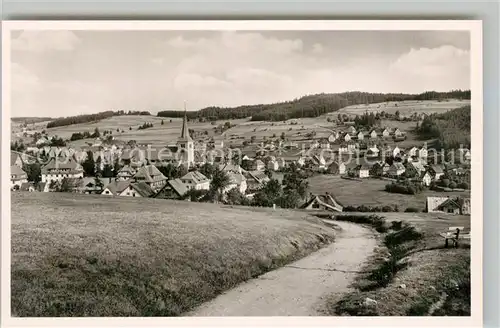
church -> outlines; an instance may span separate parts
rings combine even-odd
[[[187,113],[185,109],[182,126],[181,134],[177,141],[177,158],[182,164],[186,165],[188,169],[194,166],[194,144],[193,140],[190,135],[187,123]]]

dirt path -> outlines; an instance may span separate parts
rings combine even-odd
[[[372,253],[376,243],[373,233],[360,225],[344,222],[334,222],[343,229],[338,234],[334,244],[318,251],[302,259],[253,279],[236,287],[208,302],[186,315],[191,316],[309,316],[322,315],[321,309],[323,308],[326,298],[335,295],[340,295],[348,291],[348,287],[363,264]]]

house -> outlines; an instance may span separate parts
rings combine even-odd
[[[78,190],[80,193],[89,194],[99,194],[103,191],[104,187],[105,186],[113,181],[113,178],[103,178],[87,177],[83,177],[85,178],[80,178],[81,180],[82,181]]]
[[[393,162],[393,163],[389,168],[387,172],[387,175],[392,176],[399,176],[405,172],[405,168],[402,163],[398,162]]]
[[[382,137],[386,138],[390,137],[390,132],[391,132],[388,128],[384,128],[381,134],[382,134]]]
[[[118,196],[122,194],[129,186],[132,182],[132,180],[115,180],[106,185],[101,193],[101,195],[110,196]]]
[[[246,171],[237,164],[228,163],[226,164],[222,163],[218,165],[219,170],[223,171],[227,173],[231,172],[236,173],[242,173]]]
[[[422,159],[426,160],[428,156],[428,152],[426,144],[425,146],[421,147],[418,152],[418,157]]]
[[[385,162],[380,161],[375,163],[374,164],[370,169],[370,173],[369,171],[370,176],[380,177],[387,174],[388,169],[389,171],[390,165]]]
[[[136,182],[144,182],[150,186],[153,191],[156,191],[162,188],[167,182],[167,178],[153,165],[148,165],[138,169],[138,170],[132,179]]]
[[[21,191],[29,192],[33,192],[36,191],[35,185],[31,182],[24,182],[26,183],[22,183],[19,189]]]
[[[265,167],[265,163],[262,160],[258,159],[257,159],[252,162],[251,167],[253,171],[264,171],[266,166]]]
[[[41,181],[46,182],[50,184],[51,181],[56,181],[61,182],[65,178],[74,179],[78,178],[83,177],[83,169],[81,165],[71,158],[66,159],[61,161],[55,158],[51,158],[48,164],[44,166],[41,170]]]
[[[337,212],[342,212],[343,208],[341,204],[333,197],[327,193],[323,195],[312,195],[309,200],[302,205],[300,209],[309,210],[323,210]]]
[[[129,165],[125,165],[118,171],[117,175],[117,179],[122,180],[127,180],[132,179],[137,172],[134,168]]]
[[[364,165],[359,165],[355,168],[354,173],[356,177],[363,178],[368,178],[369,176],[370,168],[368,165],[362,164]]]
[[[358,132],[357,137],[358,140],[363,140],[364,138],[364,133],[365,132],[362,131]]]
[[[431,165],[429,168],[429,172],[434,180],[439,180],[441,176],[445,175],[444,174],[444,170],[442,165]]]
[[[421,172],[420,179],[420,180],[424,186],[430,186],[432,179],[431,174],[427,171],[423,171],[425,172]]]
[[[180,179],[172,179],[167,181],[166,185],[162,188],[154,195],[153,196],[154,198],[163,199],[182,199],[189,189],[188,188]]]
[[[17,165],[12,165],[10,169],[10,188],[19,189],[23,183],[27,183],[28,182],[28,178],[27,174],[22,168]]]
[[[20,153],[15,151],[11,151],[11,160],[10,165],[13,166],[17,166],[21,168],[23,167],[23,161],[22,157]]]
[[[423,164],[419,161],[408,161],[405,166],[405,172],[406,172],[410,175],[408,176],[413,176],[420,177],[422,173],[426,171],[426,170]]]
[[[376,145],[374,145],[367,150],[366,155],[368,157],[378,157],[380,152]]]
[[[347,130],[347,133],[350,134],[355,134],[357,131],[355,127],[354,126],[350,126]]]
[[[247,186],[247,190],[251,192],[254,192],[260,189],[263,185],[269,181],[270,181],[270,178],[262,171],[249,171],[245,173],[245,175]]]
[[[403,135],[402,131],[398,128],[397,127],[394,131],[393,135],[396,137],[402,137]]]
[[[350,133],[348,132],[344,133],[342,136],[342,140],[346,142],[352,141],[350,140],[352,139]]]
[[[340,135],[339,132],[335,131],[334,132],[330,134],[328,138],[328,142],[333,143],[338,139],[339,139]]]
[[[201,190],[209,190],[210,188],[210,180],[206,176],[201,173],[197,171],[192,171],[187,173],[187,174],[180,178],[181,182],[185,185],[190,189]]]
[[[347,142],[349,143],[344,143],[340,145],[338,150],[339,154],[344,153],[351,153],[356,150],[356,144],[353,142]]]
[[[279,169],[279,165],[277,161],[273,159],[268,161],[266,166],[269,170],[274,171],[278,171]]]
[[[327,173],[337,175],[342,175],[346,173],[346,165],[341,161],[333,161],[327,168]]]
[[[400,156],[401,150],[400,148],[396,146],[396,148],[395,146],[393,150],[392,148],[392,155],[393,157],[397,157],[399,154]]]
[[[319,144],[319,148],[324,149],[330,149],[330,144],[328,140],[329,139],[322,139]]]
[[[416,157],[419,151],[420,150],[416,147],[412,147],[408,152],[408,155],[411,157]]]
[[[225,193],[235,188],[237,188],[240,192],[244,194],[246,192],[247,188],[247,184],[245,176],[241,173],[228,172],[229,182],[228,187],[227,185],[223,192]]]
[[[39,138],[36,142],[36,146],[39,147],[39,148],[44,146],[50,143],[49,139],[45,136],[43,136]]]
[[[372,139],[376,139],[378,138],[378,134],[376,130],[377,129],[372,129],[370,133],[369,134],[370,138]]]
[[[122,181],[116,180],[108,184],[103,190],[102,195],[107,195],[127,197],[141,197],[146,198],[152,196],[154,192],[150,185],[143,181],[138,182],[134,182],[131,180]]]
[[[436,213],[436,212],[465,215],[470,215],[470,198],[456,197],[427,197],[426,207],[426,211],[430,213]]]

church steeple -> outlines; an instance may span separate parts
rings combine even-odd
[[[188,141],[192,141],[192,139],[190,136],[188,127],[187,122],[187,117],[186,102],[184,102],[184,111],[183,124],[182,126],[180,139],[183,140]]]

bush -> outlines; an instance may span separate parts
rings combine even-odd
[[[382,207],[382,212],[390,212],[394,211],[393,207],[392,207],[388,205]]]
[[[470,189],[470,187],[468,183],[467,182],[463,182],[459,184],[458,183],[458,187],[462,189]]]
[[[418,209],[414,207],[409,207],[407,208],[406,208],[405,212],[411,212],[415,213],[420,212],[419,209]]]
[[[449,188],[453,189],[457,188],[457,183],[453,181],[451,181],[448,186]]]

